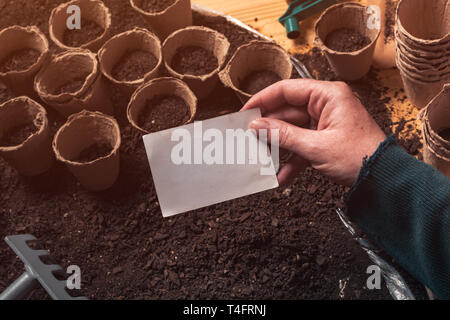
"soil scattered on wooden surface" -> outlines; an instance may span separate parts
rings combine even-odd
[[[63,42],[66,46],[73,47],[79,47],[96,39],[100,37],[104,33],[104,29],[95,22],[93,21],[82,18],[81,21],[81,29],[74,29],[72,30],[66,29],[63,36]]]
[[[442,130],[439,132],[439,136],[443,138],[444,140],[449,141],[450,141],[450,128],[445,128],[447,129]]]
[[[125,54],[117,65],[112,69],[112,75],[116,80],[121,81],[133,81],[141,79],[149,72],[153,70],[156,66],[158,62],[155,56],[151,53],[147,51],[141,50],[136,50]]]
[[[83,78],[78,78],[71,80],[55,90],[54,94],[59,95],[57,94],[68,93],[74,93],[80,90],[83,86],[86,80],[86,77],[81,77]]]
[[[196,76],[209,74],[213,71],[218,68],[218,63],[217,59],[212,52],[201,47],[197,46],[190,46],[184,47],[178,49],[176,53],[172,59],[172,69],[180,74],[187,74]]]
[[[343,52],[352,52],[357,51],[367,46],[371,42],[370,38],[364,35],[353,29],[345,28],[342,28],[335,30],[328,34],[325,41],[325,45],[329,48],[336,51]]]
[[[0,147],[6,147],[17,146],[21,144],[29,137],[38,131],[38,128],[32,123],[28,123],[15,127],[5,132],[0,138]]]
[[[172,5],[177,1],[175,0],[137,0],[139,1],[135,1],[136,5],[138,6],[145,11],[148,12],[152,13],[164,11],[164,10]]]
[[[112,148],[110,144],[103,142],[101,143],[96,143],[85,149],[81,151],[81,153],[73,160],[74,162],[83,163],[87,163],[95,160],[100,158],[108,156],[112,151]]]
[[[63,268],[76,263],[82,270],[82,294],[92,299],[341,299],[339,281],[347,282],[343,299],[392,299],[385,286],[380,290],[368,290],[366,268],[373,263],[351,237],[335,213],[336,207],[343,207],[343,198],[348,189],[335,184],[312,169],[307,169],[289,186],[234,200],[167,219],[162,218],[146,155],[141,133],[129,124],[125,115],[118,115],[118,121],[121,129],[122,143],[120,151],[121,170],[118,182],[109,190],[95,194],[85,191],[62,163],[57,163],[50,171],[38,177],[22,178],[0,158],[0,239],[9,234],[28,233],[35,235]],[[2,11],[1,28],[16,24],[37,26],[48,35],[48,17],[52,9],[67,0],[49,0],[39,7],[29,0],[8,1]],[[376,70],[352,87],[357,91],[369,111],[388,133],[392,131],[388,100],[382,97]],[[238,111],[243,106],[232,90],[219,84],[209,97],[199,102],[196,121]],[[254,34],[231,24],[222,17],[210,17],[193,12],[194,25],[204,25],[223,33],[232,42],[227,60],[239,46],[257,38]],[[128,1],[103,0],[113,14],[113,34],[129,30],[135,26],[148,27],[143,17],[132,9]],[[0,242],[0,292],[23,273],[23,264],[4,242]],[[314,49],[300,56],[317,79],[336,79],[320,49]],[[112,85],[111,92],[116,110],[125,110],[129,100]],[[49,108],[50,125],[53,133],[66,121]],[[415,282],[402,273],[418,299],[426,298],[426,294],[416,289]],[[413,154],[418,152],[416,144],[402,139],[400,144]],[[44,290],[39,288],[30,295],[30,299],[49,299]],[[52,46],[52,52],[61,51],[56,46]]]
[[[190,118],[190,108],[182,98],[174,95],[159,95],[147,101],[146,106],[139,117],[139,126],[149,132],[155,132],[171,128],[185,124]]]
[[[386,43],[393,40],[394,38],[394,34],[395,20],[396,10],[398,2],[397,0],[386,0],[386,15],[385,28],[384,33],[385,37],[384,41]]]
[[[34,49],[25,49],[19,50],[14,52],[2,61],[0,63],[0,72],[5,73],[13,71],[22,71],[26,70],[31,67],[35,63],[36,63],[39,58],[41,54],[40,52]]]
[[[255,71],[250,74],[242,81],[241,90],[249,94],[253,95],[275,83],[282,80],[280,76],[276,73],[272,71],[265,70],[261,71]]]

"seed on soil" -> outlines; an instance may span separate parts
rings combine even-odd
[[[81,29],[76,29],[70,30],[68,29],[64,32],[63,41],[64,44],[70,47],[78,47],[90,42],[100,37],[103,33],[104,29],[96,23],[92,21],[81,18]]]
[[[135,2],[137,6],[138,6],[145,11],[151,13],[160,12],[164,10],[172,5],[177,1],[175,0],[138,0],[136,1]]]
[[[123,81],[133,81],[141,79],[149,72],[155,68],[158,62],[155,56],[151,53],[146,51],[140,50],[136,50],[125,54],[117,65],[113,68],[112,75],[116,80]]]
[[[93,161],[100,158],[108,156],[111,152],[113,148],[108,144],[106,143],[96,143],[83,150],[74,161],[74,162],[85,163]]]
[[[182,47],[178,49],[172,60],[172,69],[177,72],[181,74],[186,74],[198,76],[208,74],[218,68],[218,62],[216,58],[213,53],[201,47],[197,46],[190,46],[186,47]]]
[[[264,70],[262,71],[257,71],[253,72],[246,77],[242,83],[241,90],[249,94],[254,94],[277,82],[282,80],[280,76],[276,73],[272,71]]]
[[[439,132],[439,136],[443,138],[444,140],[449,141],[450,141],[450,128],[445,128],[447,129],[444,129]]]
[[[85,77],[83,78],[78,78],[71,80],[71,81],[64,84],[56,90],[55,89],[55,94],[68,93],[74,93],[81,89],[86,79]]]
[[[371,41],[369,37],[361,34],[357,31],[353,29],[345,28],[341,28],[336,30],[335,30],[328,34],[325,41],[325,45],[329,48],[336,51],[343,52],[352,52],[357,51],[369,45]]]
[[[175,127],[186,123],[190,118],[190,109],[184,100],[177,96],[173,95],[159,95],[147,101],[146,106],[139,118],[139,126],[149,132],[155,132]]]
[[[19,50],[14,52],[7,57],[2,61],[0,63],[0,72],[5,73],[13,71],[23,71],[29,68],[37,61],[41,54],[40,52],[34,49],[25,49]]]
[[[0,137],[0,147],[8,147],[17,146],[23,143],[26,139],[32,135],[37,132],[38,128],[32,123],[25,123],[27,124],[20,125],[12,128],[4,133],[2,137]]]

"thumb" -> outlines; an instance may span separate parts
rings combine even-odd
[[[319,137],[318,131],[301,128],[286,122],[280,120],[269,118],[263,118],[252,121],[250,124],[250,128],[258,131],[262,129],[267,129],[270,142],[275,133],[273,130],[278,130],[279,146],[295,153],[301,157],[309,161],[311,160],[314,150],[317,150],[317,144]]]

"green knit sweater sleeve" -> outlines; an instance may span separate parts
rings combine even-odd
[[[436,296],[441,299],[450,299],[450,180],[438,171],[411,156],[396,144],[393,138],[389,137],[383,142],[375,153],[370,159],[365,159],[358,178],[348,195],[346,201],[346,208],[348,217],[356,222],[369,237],[395,259],[411,274],[433,291]]]

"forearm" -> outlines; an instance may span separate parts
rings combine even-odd
[[[417,160],[409,155],[393,142],[392,138],[388,138],[371,158],[366,161],[355,184],[347,197],[347,213],[350,218],[357,223],[370,238],[382,247],[416,278],[426,285],[440,298],[450,298],[450,180],[433,168]]]

